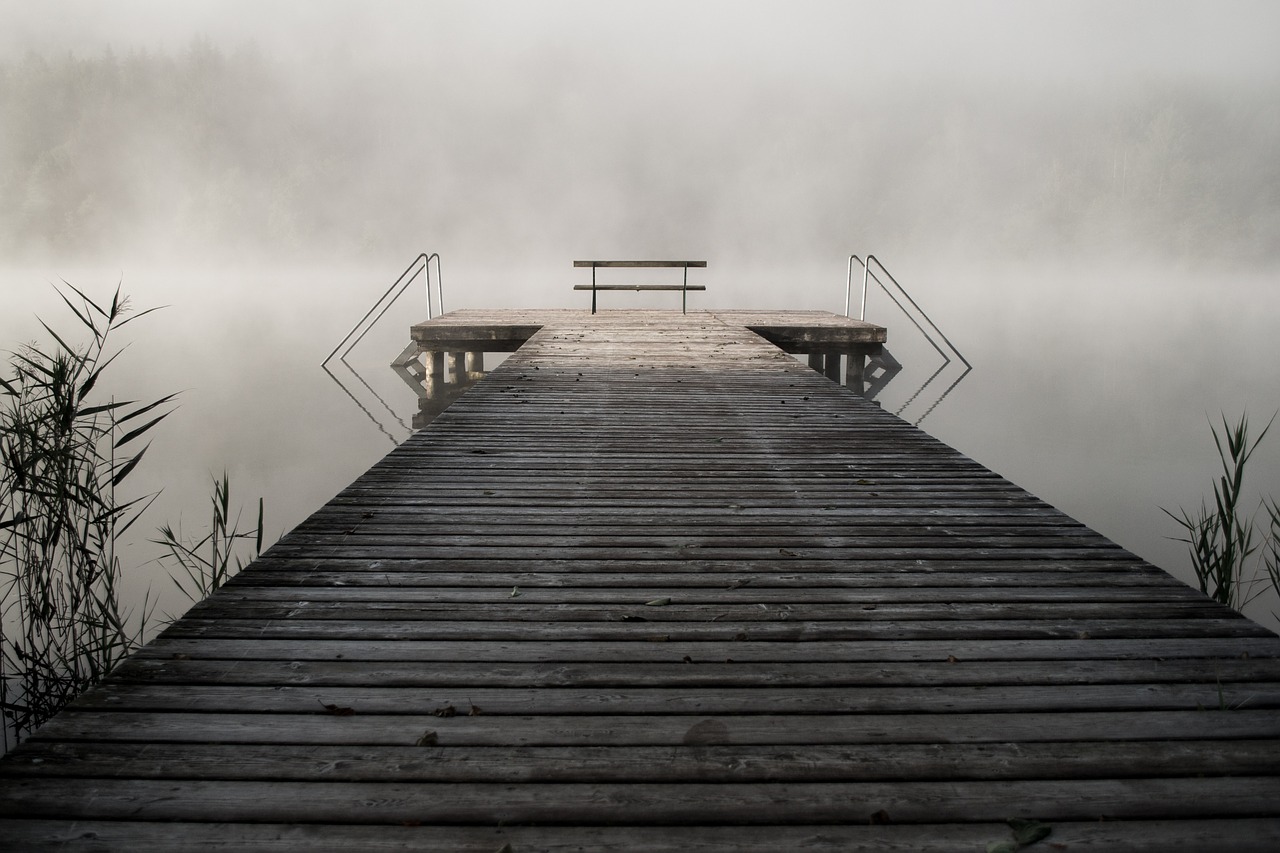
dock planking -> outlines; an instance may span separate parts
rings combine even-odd
[[[1277,850],[1280,838],[1280,638],[1195,592],[1028,493],[781,352],[814,347],[850,352],[883,342],[883,329],[790,312],[456,312],[413,329],[422,349],[516,352],[445,411],[0,763],[0,836],[11,850],[643,850],[978,850],[1011,837],[1009,817],[1051,825],[1053,850]]]

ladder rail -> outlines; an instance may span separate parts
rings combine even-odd
[[[868,254],[864,260],[854,253],[849,256],[848,274],[846,290],[846,316],[850,316],[853,271],[855,261],[863,267],[862,301],[859,319],[864,321],[868,283],[872,278],[912,321],[931,344],[947,361],[951,360],[929,333],[917,322],[879,277],[869,268],[873,261],[880,271],[942,340],[956,357],[967,367],[972,368],[972,365],[881,262],[873,254]]]
[[[322,368],[346,345],[340,357],[341,361],[363,338],[408,288],[420,273],[424,274],[428,319],[433,319],[431,292],[431,262],[434,258],[436,269],[436,296],[440,314],[444,314],[442,287],[442,276],[439,253],[421,253],[412,261],[390,286],[321,363]],[[357,337],[356,332],[364,327]]]

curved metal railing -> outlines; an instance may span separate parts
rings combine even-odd
[[[846,317],[850,316],[854,261],[863,267],[863,280],[859,320],[865,320],[865,313],[869,280],[874,280],[948,363],[951,358],[920,323],[876,274],[870,271],[870,266],[873,262],[903,297],[946,345],[954,355],[968,368],[973,368],[970,363],[879,260],[874,255],[868,254],[865,261],[856,254],[850,254],[846,292]]]
[[[440,314],[444,314],[442,290],[442,277],[439,253],[420,253],[379,298],[364,316],[347,334],[321,364],[322,368],[346,346],[339,358],[343,359],[360,341],[420,274],[424,274],[428,319],[433,319],[431,292],[431,262],[434,258],[436,269],[436,296]]]

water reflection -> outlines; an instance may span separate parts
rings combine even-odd
[[[913,421],[914,426],[919,426],[955,389],[972,370],[972,366],[966,365],[961,369],[958,375],[935,396],[925,393],[928,388],[953,366],[953,362],[947,361],[938,367],[895,412],[898,416],[907,419],[904,412],[918,400],[932,400],[920,416]]]
[[[320,365],[322,369],[355,405],[395,447],[401,441],[387,427],[382,418],[387,416],[401,427],[404,433],[411,432],[411,428],[406,424],[378,392],[360,375],[358,371],[343,359],[337,360],[358,384],[367,391],[387,414],[380,416],[363,403],[357,393],[325,364]]]
[[[904,366],[885,346],[881,345],[850,353],[836,352],[814,352],[806,354],[809,366],[835,381],[840,381],[842,357],[844,362],[844,384],[860,396],[873,400],[904,372]],[[942,363],[905,397],[894,413],[905,420],[915,416],[914,425],[919,426],[959,385],[973,369],[967,362],[962,367],[944,354]],[[948,383],[943,376],[949,373],[957,374]]]
[[[412,419],[413,430],[420,429],[428,425],[482,377],[485,373],[483,352],[450,352],[430,351],[419,353],[416,344],[411,344],[391,364],[392,369],[418,396],[418,410]]]

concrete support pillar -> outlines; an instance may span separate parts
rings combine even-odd
[[[466,379],[465,374],[464,357],[464,353],[460,352],[450,352],[448,355],[448,381],[455,385],[464,383]]]
[[[827,378],[837,383],[840,383],[841,361],[841,354],[837,352],[825,353],[825,366],[824,373]]]
[[[866,354],[861,351],[847,353],[847,366],[845,385],[859,395],[865,395],[865,376]]]
[[[445,369],[445,353],[438,351],[423,351],[423,357],[425,368],[423,383],[429,397],[443,389]]]

